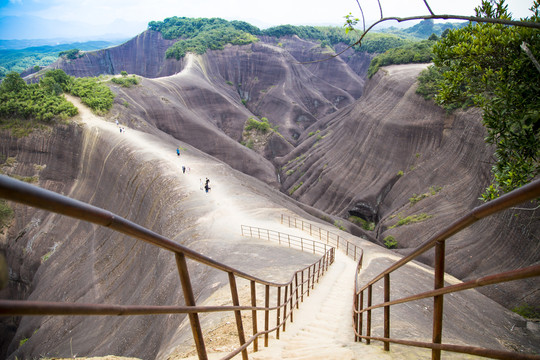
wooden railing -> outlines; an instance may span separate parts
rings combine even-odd
[[[310,234],[314,238],[316,238],[340,250],[356,261],[362,256],[362,249],[353,243],[342,237],[338,234],[322,228],[315,224],[311,223],[299,218],[289,216],[285,214],[281,214],[281,223],[291,227],[300,229],[305,232]]]
[[[334,260],[334,248],[327,247],[321,258],[312,264],[294,273],[289,281],[284,283],[271,282],[255,277],[216,261],[108,211],[8,177],[0,174],[0,198],[6,199],[100,225],[167,250],[174,254],[184,296],[185,306],[166,306],[122,305],[33,301],[0,300],[0,316],[27,315],[139,315],[162,314],[188,314],[195,344],[199,359],[208,359],[202,328],[199,319],[199,313],[218,312],[230,312],[234,313],[240,346],[222,359],[229,359],[241,353],[244,360],[248,358],[247,347],[253,344],[253,351],[258,351],[258,338],[264,335],[264,346],[268,346],[268,333],[276,332],[277,339],[281,328],[285,332],[287,320],[293,321],[293,309],[298,309],[299,304],[314,286],[316,273],[317,277],[322,276]],[[187,265],[186,258],[227,273],[231,292],[231,306],[197,306],[194,295]],[[250,305],[240,305],[237,279],[247,280],[250,285]],[[246,339],[242,320],[241,311],[251,311],[253,332],[250,338]],[[257,285],[264,291],[264,306],[257,306]],[[264,317],[264,330],[258,330],[258,313]],[[275,326],[270,329],[270,312],[275,312]],[[276,295],[275,305],[271,306],[270,287]]]
[[[332,246],[325,243],[315,241],[311,239],[307,239],[300,237],[272,230],[261,228],[244,225],[241,225],[241,230],[242,236],[256,238],[263,240],[272,241],[285,246],[303,251],[310,252],[314,254],[325,254]]]
[[[354,317],[355,341],[361,341],[365,338],[367,345],[372,340],[383,341],[385,350],[389,350],[391,343],[411,346],[432,349],[432,359],[441,359],[441,350],[469,354],[498,359],[540,359],[539,355],[527,354],[468,346],[446,344],[442,344],[443,310],[444,295],[478,287],[527,278],[540,276],[540,264],[507,272],[500,273],[464,282],[456,285],[444,286],[445,258],[445,243],[447,239],[479,220],[521,203],[540,198],[540,179],[523,187],[475,208],[470,212],[445,228],[416,249],[409,255],[396,262],[364,285],[359,285],[359,275],[362,264],[362,258],[358,260],[357,275],[355,280]],[[433,297],[434,306],[432,328],[432,342],[424,342],[391,338],[390,310],[391,306],[419,300]],[[390,274],[425,253],[435,246],[434,286],[433,290],[398,299],[393,297],[391,301]],[[371,311],[378,308],[383,308],[383,337],[375,337],[371,335],[372,323]],[[383,280],[383,298],[381,303],[373,304],[372,292],[374,284]],[[366,314],[366,321],[364,324],[364,314]]]

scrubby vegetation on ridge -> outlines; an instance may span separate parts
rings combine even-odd
[[[4,128],[11,128],[14,122],[24,120],[24,124],[17,125],[17,127],[25,127],[34,120],[47,123],[57,120],[64,120],[79,113],[76,107],[61,95],[65,92],[80,97],[82,102],[86,104],[97,113],[106,113],[112,106],[115,94],[97,78],[76,78],[68,76],[63,70],[51,70],[44,74],[37,84],[28,84],[15,72],[10,72],[0,85],[0,118]]]
[[[368,77],[372,77],[377,72],[381,66],[385,66],[395,64],[422,63],[428,63],[432,61],[433,57],[433,53],[432,49],[438,39],[436,36],[430,40],[425,40],[418,42],[412,42],[410,41],[398,47],[392,48],[388,50],[384,53],[375,57],[371,62],[368,71]]]
[[[346,32],[344,28],[336,27],[325,27],[282,25],[262,30],[250,24],[240,21],[228,21],[218,18],[198,18],[173,17],[160,21],[151,21],[148,26],[149,30],[159,31],[165,39],[179,39],[176,43],[167,50],[166,57],[179,59],[189,52],[203,54],[209,49],[222,49],[226,44],[241,45],[258,41],[258,36],[266,36],[278,38],[295,35],[302,39],[318,41],[322,47],[328,46],[332,47],[338,44],[349,46],[355,43],[358,38],[357,34]],[[392,34],[371,33],[366,36],[361,46],[352,47],[356,51],[363,51],[371,53],[383,53],[389,49],[404,45],[410,42]]]

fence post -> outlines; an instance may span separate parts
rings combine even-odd
[[[242,321],[241,312],[239,309],[234,311],[237,328],[240,345],[242,347],[245,343],[245,336]],[[237,287],[235,277],[233,272],[228,272],[229,280],[233,305],[234,306],[239,306],[239,300]],[[248,356],[247,349],[243,349],[242,352],[242,360],[248,360]]]
[[[186,260],[184,254],[176,252],[175,257],[183,291],[185,302],[187,306],[196,306],[195,300],[190,280]],[[202,330],[197,313],[190,313],[188,315],[199,359],[208,359],[206,352]]]
[[[281,291],[281,286],[278,286],[277,291],[277,306],[276,304],[277,310],[277,320],[276,324],[277,328],[276,333],[276,339],[279,339],[280,325],[280,313],[281,307],[280,309],[281,301],[280,303]]]
[[[311,271],[311,267],[312,266],[308,267],[308,274],[307,291],[307,296],[309,296],[310,291],[310,287]]]
[[[286,329],[287,313],[288,294],[288,290],[289,286],[287,285],[284,286],[285,290],[284,295],[284,299],[283,306],[284,304],[283,317],[284,321],[283,322],[283,331],[287,330]]]
[[[361,291],[359,295],[360,296],[359,301],[359,319],[358,317],[359,325],[359,332],[358,330],[359,335],[362,335],[363,329],[363,311],[362,313],[363,307],[363,303],[364,291]],[[360,337],[359,336],[359,341],[362,342],[362,338]]]
[[[251,304],[253,307],[257,307],[256,296],[256,284],[254,280],[251,280],[250,284],[251,286]],[[254,335],[258,332],[257,319],[257,312],[256,310],[252,310],[252,321],[253,335]],[[254,340],[253,346],[254,352],[258,352],[258,338],[257,336]]]
[[[445,250],[445,241],[438,241],[435,246],[435,262],[434,289],[438,289],[444,287]],[[433,332],[432,343],[440,344],[442,340],[443,305],[444,295],[434,296],[433,326]],[[441,356],[441,350],[432,349],[432,360],[440,360]]]
[[[367,311],[367,315],[366,332],[366,336],[370,337],[371,335],[371,309]],[[367,308],[371,307],[372,301],[372,285],[368,285],[368,291]],[[366,344],[370,344],[370,338],[366,339]]]
[[[296,304],[296,308],[299,309],[299,305],[298,284],[298,272],[296,272],[295,275],[295,290]]]
[[[269,314],[270,300],[269,289],[269,285],[265,285],[265,333],[264,346],[268,348],[268,340],[269,336],[268,332],[269,326]]]
[[[291,324],[293,321],[293,310],[294,306],[293,301],[293,283],[291,279],[290,288],[290,306],[291,320]]]
[[[301,300],[303,303],[304,299],[304,270],[303,268],[301,275]]]
[[[389,339],[390,335],[390,306],[384,306],[384,337]],[[390,275],[385,273],[384,278],[384,302],[390,302]],[[390,344],[387,340],[384,343],[384,350],[389,352],[390,348]]]

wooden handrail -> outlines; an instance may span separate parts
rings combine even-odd
[[[395,343],[432,349],[432,359],[440,359],[441,350],[451,351],[501,359],[540,359],[539,355],[518,354],[514,352],[486,349],[470,346],[461,346],[442,343],[443,307],[444,295],[456,292],[499,283],[540,276],[540,265],[536,265],[511,271],[491,275],[454,285],[444,286],[445,241],[452,236],[480,220],[526,201],[530,201],[540,197],[540,180],[537,180],[487,203],[480,205],[445,228],[415,249],[407,256],[398,261],[360,287],[358,283],[358,278],[362,265],[362,258],[358,262],[355,279],[355,291],[354,298],[353,323],[356,342],[364,338],[369,345],[371,339],[383,342],[385,350],[389,350],[389,343]],[[419,342],[390,338],[390,332],[391,326],[389,320],[390,306],[400,304],[431,297],[434,299],[432,343]],[[434,288],[433,290],[390,301],[390,274],[425,253],[435,246]],[[384,337],[371,337],[371,311],[377,308],[384,308]],[[380,303],[372,305],[372,286],[384,278],[384,300]],[[363,323],[363,313],[367,313],[366,335],[362,335]],[[364,293],[367,289],[367,306],[364,308]]]
[[[284,283],[271,282],[256,277],[209,258],[171,240],[110,212],[74,199],[4,176],[0,174],[0,198],[2,198],[107,227],[136,239],[144,241],[174,253],[181,282],[186,306],[155,306],[90,304],[8,300],[0,300],[0,315],[141,315],[182,313],[188,315],[199,359],[207,359],[202,329],[198,317],[199,313],[230,311],[235,315],[240,346],[224,358],[228,360],[241,352],[244,360],[248,358],[247,347],[254,342],[254,351],[257,351],[257,338],[265,334],[265,346],[268,346],[268,333],[275,331],[278,339],[280,327],[284,330],[287,319],[293,320],[292,313],[294,306],[298,307],[298,294],[296,303],[292,295],[300,290],[300,301],[303,301],[304,289],[304,271],[308,271],[308,293],[311,272],[313,277],[312,285],[315,281],[315,271],[320,276],[322,263],[325,268],[334,261],[334,248],[325,245],[322,258],[294,273],[289,281]],[[196,306],[185,258],[186,257],[228,274],[233,306]],[[240,306],[236,277],[250,281],[251,306]],[[245,337],[241,315],[241,310],[251,310],[253,318],[253,334],[248,340]],[[256,283],[265,287],[265,307],[256,307]],[[265,331],[257,331],[256,311],[264,311],[265,323]],[[276,327],[269,329],[269,311],[276,311],[278,318]],[[270,286],[277,288],[278,298],[275,306],[270,306]],[[280,292],[282,287],[290,290],[290,296],[285,295],[283,304],[280,299]],[[279,320],[281,307],[283,311],[283,321]],[[298,283],[298,273],[301,273],[302,282]]]

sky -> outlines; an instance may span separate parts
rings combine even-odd
[[[0,0],[0,39],[38,39],[56,37],[63,33],[65,37],[95,36],[109,34],[132,37],[146,30],[149,21],[160,21],[171,16],[200,17],[219,17],[229,20],[243,20],[261,28],[285,24],[302,25],[343,25],[345,15],[350,13],[359,18],[361,14],[356,0],[159,0]],[[427,15],[428,13],[423,0],[380,0],[384,16],[398,16]],[[475,7],[479,5],[480,0],[428,0],[433,12],[442,14],[473,15]],[[506,2],[515,18],[530,16],[529,9],[533,0],[507,0]],[[379,18],[380,14],[377,0],[359,0],[368,24]]]

